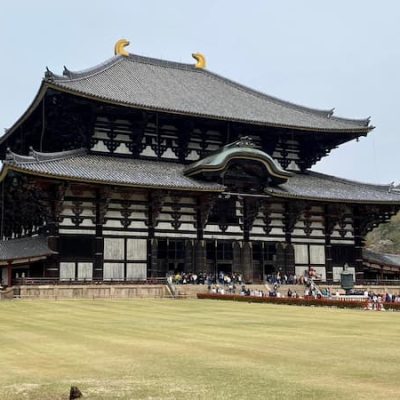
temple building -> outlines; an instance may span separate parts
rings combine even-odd
[[[242,273],[245,282],[256,282],[273,273],[300,275],[312,267],[322,281],[337,282],[346,262],[357,280],[363,279],[368,267],[362,260],[365,233],[400,211],[400,192],[391,186],[361,183],[311,171],[311,167],[341,144],[366,136],[373,129],[369,119],[346,119],[335,116],[332,110],[317,110],[287,102],[251,89],[207,70],[204,56],[196,52],[194,64],[185,64],[150,58],[128,53],[126,49],[127,41],[118,41],[114,57],[95,67],[77,73],[65,68],[61,76],[47,70],[38,92],[29,108],[0,139],[0,154],[3,161],[0,198],[1,216],[0,269],[3,283],[11,285],[16,278],[44,278],[66,281],[135,281],[164,276],[170,271],[203,272],[211,274],[221,271]]]

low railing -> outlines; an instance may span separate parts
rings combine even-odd
[[[39,277],[41,278],[21,278],[13,280],[12,284],[17,286],[28,285],[88,285],[92,284],[97,285],[140,285],[165,285],[167,282],[165,277],[158,278],[149,278],[141,280],[123,279],[112,279],[108,280],[98,279],[77,279],[79,280],[70,279],[64,280],[66,279]]]

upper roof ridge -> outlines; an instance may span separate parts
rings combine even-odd
[[[106,70],[126,58],[121,56],[117,55],[119,56],[114,56],[104,61],[103,62],[92,67],[77,71],[70,70],[64,65],[63,75],[56,74],[48,69],[47,68],[44,79],[47,80],[50,71],[51,74],[50,78],[52,81],[73,81],[81,79],[90,77],[100,73]]]
[[[201,69],[195,68],[194,64],[184,63],[154,58],[134,54],[130,54],[126,56],[117,55],[110,58],[101,63],[89,68],[77,71],[73,71],[64,66],[63,75],[55,74],[55,73],[46,68],[45,79],[49,78],[53,81],[72,81],[89,78],[103,72],[116,64],[125,60],[146,64],[155,65],[167,68],[173,68],[191,71],[194,72],[201,72]]]
[[[246,85],[241,84],[231,79],[208,70],[195,68],[194,64],[184,63],[133,54],[127,56],[122,56],[118,55],[110,58],[99,64],[93,67],[78,71],[73,71],[64,66],[63,75],[59,75],[52,72],[51,77],[53,81],[72,81],[89,78],[106,70],[118,63],[127,60],[133,62],[138,62],[143,64],[156,65],[161,67],[179,69],[199,73],[204,73],[231,85],[252,95],[266,99],[281,105],[293,108],[301,111],[319,115],[326,118],[353,123],[363,126],[369,126],[370,118],[353,119],[338,117],[334,115],[334,108],[328,109],[319,109],[301,105],[290,101],[287,101],[252,88]]]

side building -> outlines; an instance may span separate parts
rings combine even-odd
[[[344,264],[348,264],[357,280],[364,278],[362,252],[365,234],[400,210],[400,193],[388,185],[366,184],[309,171],[313,165],[338,145],[367,135],[372,128],[369,119],[355,120],[335,117],[332,110],[316,110],[286,102],[253,90],[208,71],[203,56],[196,53],[197,65],[183,64],[134,55],[117,46],[117,55],[99,66],[80,72],[73,72],[65,68],[62,77],[47,70],[37,95],[28,109],[0,140],[0,153],[3,163],[1,175],[1,221],[0,266],[3,283],[11,285],[16,278],[31,277],[66,280],[97,280],[132,281],[164,276],[170,271],[217,273],[221,271],[242,273],[245,281],[260,281],[267,275],[279,271],[288,275],[301,275],[312,266],[323,281],[337,281]]]

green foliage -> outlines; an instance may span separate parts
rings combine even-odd
[[[400,254],[400,213],[396,214],[388,223],[382,224],[369,233],[366,238],[366,247],[379,252],[391,253],[396,254]]]
[[[251,296],[229,295],[198,293],[197,296],[200,299],[228,300],[251,303],[266,303],[286,305],[321,307],[332,307],[346,309],[365,309],[367,304],[366,300],[354,301],[347,301],[327,299],[324,298],[320,299],[316,299],[312,297],[307,298],[269,297],[255,297]],[[400,303],[384,303],[385,310],[400,311]]]

